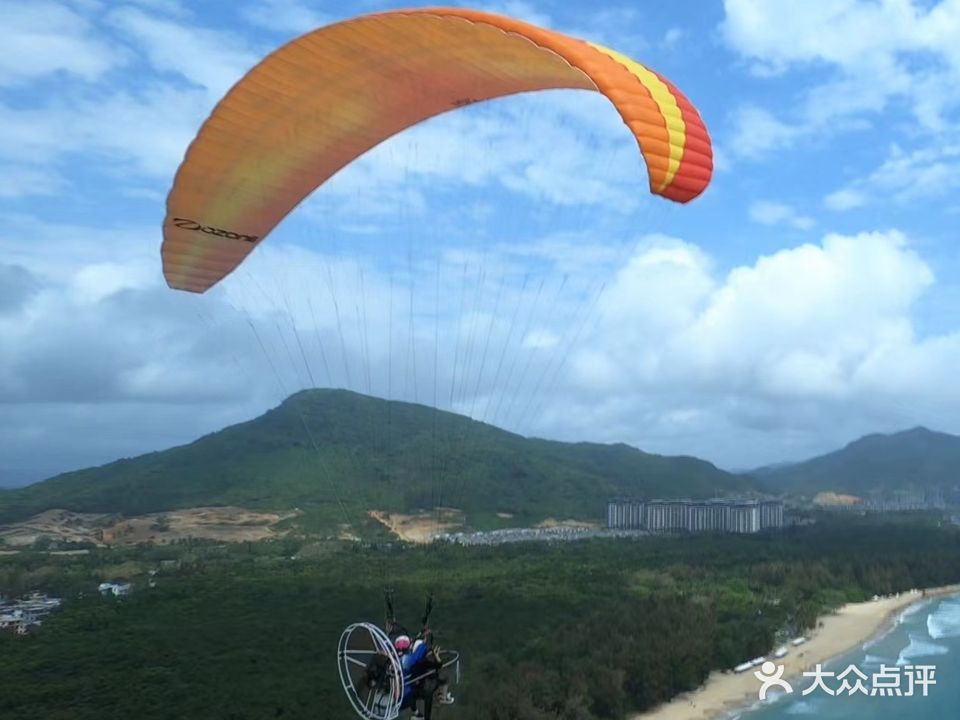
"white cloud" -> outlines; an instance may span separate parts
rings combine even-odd
[[[6,164],[0,163],[0,198],[18,198],[39,195],[54,195],[66,188],[66,182],[56,172],[17,164]]]
[[[950,144],[938,139],[934,144],[908,151],[895,144],[889,150],[887,159],[868,175],[828,195],[825,200],[827,207],[836,210],[846,210],[862,206],[877,200],[905,203],[922,198],[935,199],[953,195],[960,186],[960,144]]]
[[[821,244],[808,244],[768,255],[717,278],[709,258],[694,246],[662,237],[646,243],[618,274],[600,307],[595,329],[574,355],[569,376],[557,394],[565,399],[546,412],[542,427],[565,438],[578,436],[563,418],[578,417],[577,426],[602,428],[601,436],[608,441],[630,436],[639,447],[667,452],[689,451],[732,465],[742,466],[831,450],[845,439],[880,429],[894,430],[922,422],[953,432],[960,428],[947,409],[960,399],[960,391],[948,390],[959,341],[957,333],[917,338],[913,320],[917,302],[934,284],[932,271],[899,232],[826,235]],[[747,436],[755,439],[754,451],[744,450]],[[730,442],[738,448],[733,453],[723,448]],[[823,427],[823,417],[831,417],[829,430]]]
[[[68,289],[70,299],[79,306],[95,304],[123,290],[146,288],[157,284],[157,273],[154,263],[140,264],[109,262],[99,262],[85,265],[76,272]]]
[[[920,196],[941,195],[946,194],[960,186],[960,145],[945,145],[939,145],[907,152],[897,146],[893,146],[887,159],[876,171],[872,173],[868,182],[880,190],[891,192],[899,200],[909,200]]]
[[[780,121],[771,112],[759,107],[750,105],[739,108],[734,115],[735,134],[724,146],[731,155],[749,158],[757,158],[770,151],[789,146],[803,134],[803,129]]]
[[[863,206],[869,201],[862,192],[849,188],[844,188],[828,195],[825,199],[826,206],[831,209],[840,211],[852,209]]]
[[[605,320],[620,328],[621,338],[633,338],[641,344],[644,338],[656,339],[663,336],[664,332],[689,324],[697,314],[700,305],[712,288],[710,277],[711,261],[700,249],[683,241],[665,236],[651,236],[642,243],[637,251],[617,273],[601,304],[601,312]]]
[[[160,13],[179,18],[188,18],[190,15],[189,11],[185,8],[181,0],[125,0],[124,4],[130,6],[136,6],[148,9],[155,12]],[[99,3],[101,0],[92,0],[93,3]],[[83,4],[88,0],[78,0]],[[102,5],[100,9],[104,9]]]
[[[945,0],[931,7],[907,0],[864,2],[853,0],[829,0],[802,4],[785,0],[725,0],[726,16],[720,28],[728,45],[750,61],[758,75],[779,75],[795,69],[816,71],[822,79],[804,89],[798,106],[790,107],[791,123],[777,119],[767,111],[758,117],[755,107],[740,112],[735,119],[739,129],[733,151],[750,158],[816,134],[837,132],[863,116],[884,111],[895,101],[902,102],[903,109],[912,114],[922,131],[937,132],[946,126],[946,113],[960,105],[960,53],[956,39],[960,30],[960,2]],[[761,140],[751,142],[751,136],[758,127]]]
[[[104,38],[97,35],[92,24],[81,15],[60,3],[37,0],[18,2],[14,0],[0,0],[0,17],[4,18],[4,49],[0,56],[0,86],[24,84],[54,74],[61,73],[90,82],[98,80],[106,73],[124,62],[126,54]]]
[[[872,233],[855,236],[827,235],[821,246],[805,245],[760,258],[754,266],[733,270],[694,323],[684,330],[681,342],[695,366],[706,369],[749,373],[768,393],[795,392],[792,383],[782,381],[787,375],[800,381],[804,367],[820,373],[824,368],[856,366],[867,350],[886,341],[910,341],[909,307],[933,282],[932,273],[899,233]],[[810,362],[810,353],[821,357],[823,362]],[[784,368],[798,371],[784,375]]]
[[[261,58],[250,49],[250,42],[242,37],[226,31],[208,29],[180,21],[161,18],[133,7],[123,7],[112,12],[108,17],[109,23],[133,41],[136,47],[144,51],[156,70],[175,73],[195,85],[205,89],[217,100]]]
[[[39,286],[32,274],[20,265],[5,265],[0,265],[0,315],[6,315],[21,311],[23,306],[37,290]]]
[[[4,249],[3,262],[24,267],[37,277],[62,287],[68,286],[79,269],[88,265],[119,262],[139,267],[156,267],[157,241],[155,228],[150,226],[117,225],[98,227],[90,227],[77,224],[45,222],[30,216],[3,213],[0,217],[0,240]]]
[[[539,349],[550,349],[556,347],[562,339],[550,330],[536,330],[525,335],[522,341],[523,347],[536,350]]]
[[[798,229],[805,230],[812,228],[815,222],[811,217],[799,214],[792,206],[783,203],[768,201],[758,201],[751,204],[749,214],[753,221],[766,225],[786,224]]]
[[[814,3],[797,3],[786,0],[725,0],[726,15],[722,28],[726,40],[735,49],[756,61],[761,72],[783,72],[793,64],[822,62],[844,66],[867,62],[878,56],[910,48],[920,39],[911,39],[919,19],[912,3],[899,1],[861,2],[854,0],[825,0]]]
[[[668,29],[664,35],[661,44],[667,48],[674,48],[684,37],[685,33],[680,27],[673,27]]]
[[[138,96],[118,91],[105,97],[92,97],[71,102],[55,100],[44,108],[14,109],[0,104],[0,127],[7,141],[0,148],[0,159],[6,158],[18,165],[22,174],[33,175],[34,183],[18,186],[23,194],[45,194],[53,178],[65,172],[65,161],[77,154],[88,154],[101,161],[102,170],[120,172],[132,170],[139,174],[170,179],[209,105],[206,94],[200,90],[185,91],[157,85],[145,87]],[[48,177],[47,183],[39,182],[42,177]]]
[[[82,154],[94,155],[102,172],[170,178],[204,117],[219,97],[257,59],[244,40],[228,33],[193,27],[181,20],[162,18],[130,5],[109,11],[105,23],[144,55],[156,73],[144,75],[130,90],[123,90],[123,83],[97,83],[103,73],[78,58],[75,67],[89,76],[90,84],[60,92],[42,92],[33,103],[0,104],[0,129],[5,141],[0,146],[0,161],[8,160],[12,171],[0,185],[0,195],[8,197],[49,194],[65,186],[69,158]],[[63,14],[98,43],[106,43],[104,29],[60,6],[49,9],[55,19]],[[74,67],[66,50],[52,54]],[[132,51],[121,53],[129,63],[136,57]],[[33,75],[57,69],[35,68]],[[176,82],[165,78],[165,74],[180,76]]]
[[[696,454],[738,466],[779,459],[802,448],[828,449],[853,432],[876,430],[885,423],[925,422],[951,430],[930,417],[949,400],[957,336],[915,337],[912,316],[917,299],[934,283],[931,270],[899,232],[836,236],[772,254],[720,276],[711,257],[693,244],[665,236],[646,237],[627,259],[603,245],[560,238],[527,243],[492,243],[485,252],[445,245],[440,276],[429,251],[416,254],[408,266],[405,247],[394,248],[392,261],[373,245],[369,255],[323,255],[278,241],[261,248],[217,290],[199,298],[165,289],[159,274],[155,232],[136,228],[103,229],[58,227],[5,218],[7,261],[28,269],[5,272],[20,289],[0,311],[0,331],[9,341],[0,352],[0,390],[8,402],[59,405],[105,408],[99,432],[122,417],[117,405],[129,406],[128,418],[153,414],[146,407],[182,405],[191,419],[178,424],[177,442],[249,414],[314,381],[381,395],[431,403],[436,382],[440,404],[520,431],[565,438],[631,442],[655,451]],[[129,419],[130,448],[146,449],[152,427]],[[832,418],[830,434],[820,428],[825,413]],[[46,426],[73,436],[63,423]],[[602,278],[607,290],[594,302]]]
[[[334,20],[333,16],[317,10],[308,3],[297,0],[262,0],[254,4],[246,5],[241,12],[244,19],[249,23],[275,31],[299,35],[329,24]]]
[[[479,3],[477,7],[482,10],[519,19],[534,25],[545,27],[552,27],[554,23],[551,16],[541,10],[536,4],[521,0],[498,0],[494,2]]]

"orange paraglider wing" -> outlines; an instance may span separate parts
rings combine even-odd
[[[371,14],[324,27],[293,40],[261,61],[220,101],[189,148],[168,198],[162,252],[165,278],[172,288],[203,293],[235,269],[261,240],[305,197],[347,164],[387,138],[432,116],[480,101],[528,91],[569,88],[598,91],[610,99],[637,140],[648,169],[651,191],[676,202],[688,202],[706,189],[713,171],[710,138],[696,109],[673,85],[650,69],[612,50],[504,16],[464,9],[438,8]]]

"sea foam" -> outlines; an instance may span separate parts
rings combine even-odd
[[[960,597],[944,601],[927,619],[927,627],[930,637],[934,640],[960,637]]]
[[[948,654],[949,650],[946,646],[940,645],[929,641],[929,639],[915,633],[909,633],[910,641],[909,645],[902,650],[897,660],[897,665],[901,665],[912,664],[915,659]]]
[[[819,714],[817,708],[814,703],[808,700],[799,700],[792,703],[786,707],[784,713],[790,715],[814,715]]]

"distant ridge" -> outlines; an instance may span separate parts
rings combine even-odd
[[[352,521],[362,525],[370,508],[401,514],[443,505],[464,509],[468,523],[479,527],[499,513],[510,514],[514,523],[530,523],[549,518],[602,518],[607,497],[618,495],[698,498],[757,490],[756,480],[724,472],[704,460],[649,454],[623,444],[567,443],[527,438],[449,412],[407,402],[387,401],[343,390],[318,389],[299,392],[256,419],[229,427],[182,446],[57,476],[40,483],[0,494],[0,522],[21,519],[54,507],[83,512],[137,514],[208,505],[230,505],[268,509],[304,508],[319,527]]]
[[[891,434],[871,434],[851,442],[841,449],[806,461],[783,466],[767,466],[753,470],[748,475],[763,483],[769,490],[812,497],[819,492],[847,493],[863,497],[873,491],[887,492],[897,490],[954,490],[960,482],[960,437],[920,427]]]

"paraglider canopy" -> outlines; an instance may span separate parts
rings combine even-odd
[[[697,110],[667,79],[616,51],[512,18],[461,8],[435,8],[377,13],[337,23],[299,37],[267,57],[238,82],[216,107],[187,151],[168,198],[162,251],[164,274],[171,288],[203,293],[233,271],[294,207],[344,166],[389,137],[428,118],[484,100],[530,91],[565,88],[598,91],[611,101],[638,142],[648,170],[651,191],[675,202],[687,202],[702,193],[712,177],[712,153],[709,137]]]

